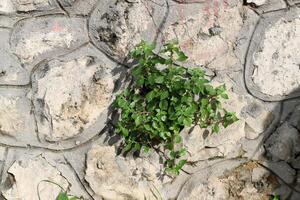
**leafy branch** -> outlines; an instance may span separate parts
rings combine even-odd
[[[204,71],[198,68],[186,68],[175,63],[186,61],[188,58],[180,48],[177,42],[171,42],[164,45],[161,51],[157,54],[154,53],[155,45],[143,41],[131,52],[131,56],[139,62],[132,71],[132,83],[114,100],[114,107],[120,111],[120,116],[116,128],[116,132],[124,138],[124,152],[145,150],[143,151],[147,152],[151,149],[158,150],[163,156],[165,160],[165,171],[174,174],[178,174],[187,161],[181,158],[186,154],[186,150],[183,146],[180,133],[185,127],[189,127],[193,124],[199,125],[202,128],[210,128],[213,133],[219,132],[221,126],[226,127],[238,120],[235,114],[222,108],[221,99],[228,99],[225,84],[214,88],[206,78]]]

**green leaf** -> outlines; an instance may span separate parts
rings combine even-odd
[[[142,117],[141,116],[137,116],[135,120],[135,125],[138,126],[140,125],[142,121]]]
[[[60,192],[56,199],[57,200],[69,200],[67,193],[63,192]]]
[[[188,127],[191,126],[193,121],[192,118],[184,118],[183,122],[184,126]]]
[[[178,57],[177,60],[178,61],[182,62],[187,60],[188,58],[182,51],[178,51],[180,52],[177,52]]]
[[[182,139],[180,135],[176,135],[174,141],[175,143],[179,143],[183,140]]]
[[[159,84],[164,82],[164,77],[163,76],[159,76],[155,78],[155,83],[158,83]]]
[[[228,95],[226,93],[222,93],[224,94],[221,94],[221,97],[224,99],[229,99]]]

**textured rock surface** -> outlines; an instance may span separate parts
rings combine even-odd
[[[33,77],[34,85],[34,102],[36,109],[36,113],[38,116],[38,125],[39,133],[48,140],[53,141],[68,139],[79,134],[85,129],[87,129],[95,123],[99,116],[108,106],[111,99],[114,86],[113,79],[109,71],[105,67],[95,63],[92,57],[84,57],[69,61],[55,60],[50,61],[41,71],[37,71]]]
[[[298,0],[215,0],[211,1],[143,0],[0,0],[0,183],[1,199],[38,199],[37,188],[40,192],[41,199],[55,199],[60,191],[58,187],[42,180],[53,181],[67,189],[69,193],[87,200],[114,199],[167,199],[206,200],[269,199],[270,195],[277,194],[283,199],[299,200],[299,195],[289,187],[299,188],[300,153],[300,110],[299,91],[300,81],[299,38],[300,16]],[[127,54],[141,39],[156,42],[159,49],[163,42],[176,39],[189,57],[187,66],[202,66],[215,86],[226,83],[230,100],[223,103],[226,109],[237,113],[240,121],[214,135],[196,125],[192,130],[186,129],[182,131],[183,145],[189,150],[185,158],[188,162],[178,177],[174,178],[164,174],[164,159],[155,151],[133,155],[119,155],[120,138],[111,134],[116,113],[111,113],[111,103],[119,89],[124,87],[130,61]]]
[[[48,182],[44,182],[44,180],[48,180],[59,184],[62,188],[67,189],[68,185],[69,185],[65,178],[61,175],[59,171],[48,163],[48,162],[40,156],[30,160],[19,160],[14,163],[10,168],[8,172],[12,174],[15,180],[15,183],[10,190],[4,192],[4,197],[9,200],[16,199],[20,198],[26,200],[38,200],[38,193],[42,199],[55,199],[57,195],[61,189],[56,185],[52,183]]]

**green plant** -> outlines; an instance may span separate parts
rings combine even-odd
[[[39,189],[40,183],[44,182],[53,184],[60,188],[61,190],[57,197],[56,196],[56,200],[79,200],[83,198],[79,198],[75,196],[71,195],[68,194],[67,191],[65,191],[63,187],[57,183],[54,182],[49,180],[42,180],[38,185],[37,187],[38,191],[38,199],[41,200]]]
[[[272,200],[280,200],[280,199],[279,195],[274,195],[272,198]]]
[[[186,61],[188,57],[181,50],[176,42],[171,42],[164,45],[161,51],[157,54],[154,53],[155,45],[142,41],[131,53],[132,57],[138,61],[138,65],[132,69],[132,80],[128,87],[118,96],[114,102],[114,106],[120,110],[120,116],[116,128],[116,132],[124,138],[124,152],[144,150],[146,153],[150,148],[158,151],[165,159],[165,170],[174,174],[179,174],[179,172],[185,164],[186,160],[182,158],[186,152],[186,149],[182,147],[182,139],[180,135],[181,130],[185,127],[189,127],[193,124],[198,125],[202,128],[206,128],[210,127],[213,132],[217,133],[220,129],[220,125],[226,127],[238,120],[235,113],[229,112],[222,108],[221,103],[221,99],[228,99],[225,86],[213,87],[205,77],[204,71],[198,68],[187,68],[175,63]]]

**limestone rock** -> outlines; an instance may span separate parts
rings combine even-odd
[[[237,4],[233,5],[229,5],[224,2],[214,6],[208,1],[202,4],[184,5],[179,4],[172,9],[177,10],[179,14],[178,19],[171,14],[170,18],[170,22],[166,25],[166,29],[164,31],[164,39],[165,41],[177,39],[181,48],[185,51],[189,58],[188,61],[194,65],[207,65],[209,68],[221,70],[225,69],[236,64],[238,61],[233,52],[233,45],[243,24],[241,5]],[[212,30],[216,30],[218,27],[219,33],[215,34]],[[231,23],[227,24],[229,20]]]
[[[61,174],[58,170],[49,164],[45,159],[40,156],[31,159],[25,160],[21,160],[15,161],[8,171],[10,173],[14,176],[15,182],[11,189],[6,191],[2,192],[4,196],[7,200],[20,199],[28,200],[51,199],[55,199],[58,195],[61,190],[57,185],[43,181],[46,180],[51,181],[58,184],[64,188],[64,189],[68,189],[69,184],[65,178]],[[40,199],[38,196],[39,193]]]
[[[0,53],[2,57],[2,59],[0,59],[0,84],[25,85],[29,83],[30,74],[30,70],[29,70],[22,66],[18,59],[18,57],[14,55],[10,48],[9,44],[10,34],[10,30],[8,29],[0,29]]]
[[[56,8],[56,4],[54,2],[56,1],[48,0],[12,0],[15,6],[17,11],[25,12],[32,11],[37,11],[50,10]]]
[[[143,39],[149,41],[153,40],[156,33],[151,17],[148,13],[147,7],[143,4],[144,2],[143,0],[139,0],[135,2],[110,0],[107,0],[102,3],[92,12],[90,21],[89,25],[90,33],[91,38],[94,44],[105,51],[106,53],[118,58],[122,62],[129,53],[133,47],[137,44]]]
[[[76,0],[78,1],[72,0],[59,0],[61,4],[68,12],[68,13],[73,14],[88,15],[92,10],[98,1],[96,0]]]
[[[293,182],[296,177],[296,171],[289,166],[286,162],[282,161],[278,162],[269,162],[264,164],[273,171],[287,183],[289,184],[293,183]]]
[[[32,136],[36,135],[35,134],[34,127],[34,117],[30,114],[31,106],[30,100],[26,96],[26,92],[18,89],[8,91],[2,88],[0,91],[0,132],[2,135],[2,140],[5,136],[19,138],[28,134]]]
[[[15,12],[15,10],[13,2],[10,0],[0,0],[0,12],[7,14]]]
[[[86,176],[85,178],[88,182],[90,186],[95,193],[95,199],[100,199],[102,198],[110,200],[116,200],[135,199],[139,200],[144,199],[145,191],[139,187],[139,185],[132,179],[130,179],[128,166],[125,161],[121,158],[116,158],[115,149],[114,147],[107,147],[95,146],[88,152],[87,163]]]
[[[247,0],[247,3],[252,3],[256,5],[256,6],[260,6],[266,3],[268,1],[266,0]]]
[[[255,67],[252,77],[254,82],[260,89],[262,93],[273,96],[278,95],[282,96],[287,95],[300,87],[300,72],[299,67],[300,59],[299,61],[300,53],[300,41],[298,37],[300,33],[300,18],[298,17],[292,20],[288,20],[284,18],[280,18],[277,22],[268,27],[263,37],[264,39],[258,51],[253,56],[254,61],[253,64]]]
[[[85,56],[77,59],[65,60],[52,60],[37,71],[36,72],[33,77],[34,83],[34,104],[36,108],[36,113],[38,120],[38,124],[39,134],[47,140],[50,141],[57,141],[71,138],[81,133],[92,126],[97,122],[98,118],[107,108],[111,100],[114,87],[114,81],[109,69],[106,68],[101,64],[94,62],[94,58]]]
[[[46,16],[48,17],[41,17],[34,19],[26,19],[19,22],[16,26],[11,36],[11,46],[12,50],[20,59],[24,63],[33,65],[39,62],[43,59],[52,57],[56,55],[63,54],[87,42],[88,40],[88,36],[86,26],[86,20],[81,18],[52,17]]]
[[[267,151],[271,156],[274,161],[285,160],[283,161],[288,161],[300,152],[300,145],[299,147],[300,141],[300,137],[298,130],[291,126],[286,123],[284,123],[274,132],[266,142],[265,145]]]

